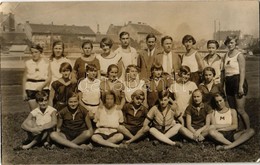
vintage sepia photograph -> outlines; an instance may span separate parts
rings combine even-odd
[[[183,163],[249,163],[260,162],[260,116],[259,71],[260,53],[259,30],[259,0],[185,0],[149,1],[145,0],[135,1],[84,1],[0,1],[0,48],[1,90],[0,94],[1,116],[1,164],[133,164],[168,163],[172,164]]]

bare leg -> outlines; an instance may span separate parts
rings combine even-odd
[[[121,125],[118,127],[118,131],[122,133],[124,135],[131,139],[132,138],[134,137],[132,134],[125,126]]]
[[[149,131],[150,127],[144,127],[142,128],[137,132],[135,136],[130,139],[131,140],[126,141],[127,144],[129,144],[135,141],[143,136]]]
[[[186,137],[187,137],[192,140],[195,140],[192,132],[185,127],[183,125],[180,129],[180,133]]]
[[[79,136],[77,136],[74,140],[73,138],[72,143],[79,144],[80,144],[84,143],[87,139],[91,138],[92,135],[90,131],[88,130],[83,131]]]
[[[224,137],[223,134],[222,134],[216,130],[215,129],[211,129],[209,132],[209,135],[213,138],[219,142],[220,142],[227,145],[231,144],[231,142]]]
[[[171,138],[172,137],[178,133],[182,126],[181,124],[175,124],[177,125],[173,125],[175,126],[173,127],[164,134],[167,138]]]
[[[228,145],[223,146],[223,149],[231,149],[249,140],[255,133],[255,132],[251,127],[250,129],[244,130],[240,132],[239,132],[234,135],[235,141]]]
[[[247,113],[244,108],[245,104],[246,97],[244,95],[243,97],[239,99],[240,98],[236,98],[236,103],[237,107],[236,108],[238,112],[241,116],[243,120],[244,125],[245,123],[245,128],[248,129],[250,128],[250,122],[249,117]]]
[[[115,148],[119,148],[119,145],[113,143],[108,141],[109,140],[104,140],[102,136],[100,135],[95,134],[92,136],[92,140],[97,143],[104,146]]]
[[[176,143],[168,138],[167,136],[164,136],[166,135],[160,132],[160,131],[153,127],[151,128],[150,128],[149,132],[157,139],[167,144],[171,145],[175,145]],[[176,135],[178,131],[177,129],[176,131],[174,127],[172,128],[168,131],[170,133],[168,133],[169,135],[168,136],[171,134],[172,136],[175,132]]]
[[[75,148],[82,149],[82,147],[68,140],[64,134],[60,132],[52,132],[50,135],[51,139],[58,143],[63,145],[64,146],[71,148]]]
[[[118,133],[114,135],[108,139],[106,140],[112,143],[116,143],[114,144],[121,142],[124,138],[123,134],[119,133]]]

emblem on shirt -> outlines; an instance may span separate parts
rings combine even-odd
[[[227,65],[230,65],[230,61],[231,60],[227,61]]]
[[[225,120],[225,116],[220,116],[220,120]]]

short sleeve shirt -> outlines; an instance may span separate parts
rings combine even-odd
[[[149,111],[147,115],[147,118],[153,123],[154,127],[158,128],[165,127],[165,130],[169,130],[168,129],[176,124],[174,117],[178,115],[169,107],[171,106],[167,106],[167,107],[162,113],[158,108],[158,106],[153,106]]]
[[[88,112],[83,107],[79,106],[78,107],[75,113],[74,114],[70,111],[69,110],[67,106],[58,113],[58,118],[62,119],[63,121],[61,128],[61,130],[66,129],[66,130],[77,131],[83,131],[87,129],[87,124],[86,126],[85,118],[88,117]]]
[[[212,111],[211,107],[206,104],[202,103],[199,107],[194,107],[196,106],[190,105],[188,106],[185,112],[191,116],[192,122],[191,121],[192,125],[192,126],[201,127],[205,125],[206,123],[206,116],[211,113],[212,113]]]
[[[41,111],[38,107],[32,111],[30,112],[35,119],[36,123],[37,126],[41,126],[48,123],[52,121],[52,116],[51,116],[53,112],[56,112],[56,109],[52,108],[54,107],[48,106],[44,112]]]
[[[85,78],[86,70],[86,66],[89,64],[94,64],[97,68],[97,70],[100,70],[100,64],[98,59],[97,58],[93,58],[95,59],[91,61],[85,61],[81,58],[77,58],[79,59],[76,59],[74,66],[74,68],[73,68],[77,73],[77,77],[78,81],[80,79]]]
[[[133,126],[142,126],[145,119],[147,115],[148,111],[148,110],[145,106],[141,105],[141,106],[135,114],[134,110],[135,111],[132,104],[130,103],[126,103],[123,108],[122,110],[124,117],[125,120],[124,121],[125,124]]]
[[[99,128],[101,127],[110,128],[114,128],[114,129],[118,128],[119,124],[122,123],[123,123],[124,119],[123,120],[123,115],[121,110],[117,110],[115,105],[113,108],[109,109],[107,109],[104,105],[102,108],[98,108],[98,109],[95,115],[94,121],[96,122],[96,126]]]

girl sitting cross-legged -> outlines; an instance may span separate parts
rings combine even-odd
[[[120,124],[123,124],[123,120],[124,122],[122,111],[116,109],[116,103],[115,105],[116,96],[114,92],[113,91],[109,91],[104,94],[103,99],[104,106],[100,106],[97,110],[95,115],[94,122],[96,122],[96,125],[97,129],[96,129],[92,138],[93,141],[103,146],[115,148],[124,148],[127,146],[123,144],[116,144],[122,141],[124,137],[123,134],[118,132],[118,128]]]
[[[172,141],[170,138],[174,136],[179,132],[190,139],[195,140],[193,136],[193,133],[183,126],[175,121],[175,117],[179,116],[173,108],[169,104],[169,92],[165,90],[160,92],[159,93],[159,104],[152,107],[148,113],[143,125],[142,131],[140,131],[132,138],[127,142],[130,143],[138,139],[144,135],[148,130],[150,134],[160,141],[170,145],[181,147],[183,147],[181,143],[176,141]],[[151,122],[152,126],[150,127],[149,125]]]

